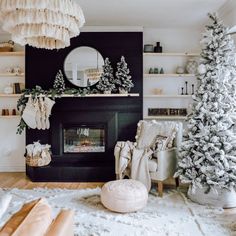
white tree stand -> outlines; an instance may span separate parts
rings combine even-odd
[[[192,191],[192,187],[190,186],[188,190],[188,196],[192,201],[202,205],[208,205],[216,207],[228,208],[232,208],[236,207],[236,193],[234,189],[229,190],[227,189],[221,189],[217,187],[215,187],[216,189],[216,191],[210,190],[210,192],[206,193],[205,192],[207,188],[206,187],[200,188],[196,188],[195,192]]]

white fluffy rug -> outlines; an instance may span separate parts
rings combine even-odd
[[[103,236],[107,235],[118,236],[136,236],[140,235],[145,236],[199,236],[203,235],[212,236],[221,236],[236,235],[236,218],[233,219],[232,215],[225,216],[223,209],[200,206],[189,201],[184,194],[176,191],[165,192],[164,197],[160,198],[149,194],[149,199],[146,208],[136,213],[124,214],[113,213],[104,208],[100,201],[100,188],[94,189],[77,190],[55,189],[46,189],[38,188],[33,190],[26,190],[12,189],[8,191],[13,195],[13,199],[8,210],[0,224],[2,226],[4,222],[26,202],[41,197],[45,197],[53,208],[55,214],[57,214],[61,208],[67,208],[74,209],[75,213],[75,236]]]

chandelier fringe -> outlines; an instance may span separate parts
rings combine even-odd
[[[0,9],[4,9],[4,13],[15,11],[17,10],[15,9],[19,9],[28,10],[26,9],[33,10],[48,10],[53,11],[56,13],[60,12],[60,13],[71,16],[75,18],[76,18],[80,25],[79,27],[84,25],[85,21],[84,15],[82,10],[80,6],[74,1],[70,0],[56,0],[58,1],[52,0],[1,0],[0,3]]]
[[[52,25],[65,28],[68,29],[70,37],[74,37],[76,36],[78,31],[79,31],[79,22],[74,18],[67,15],[64,15],[60,13],[57,13],[47,10],[45,12],[41,11],[38,11],[34,9],[35,10],[27,10],[29,11],[22,10],[14,11],[16,12],[11,12],[5,16],[5,21],[7,22],[3,25],[3,29],[12,33],[14,33],[14,28],[15,30],[16,25],[31,24],[45,24]]]
[[[61,49],[66,47],[70,45],[64,44],[66,43],[60,40],[56,40],[51,38],[39,37],[33,37],[28,39],[28,43],[30,43],[32,45],[40,45],[36,48],[40,48],[49,49],[49,50],[53,48],[56,49]]]
[[[64,28],[56,26],[50,26],[46,24],[33,24],[29,25],[17,25],[12,33],[12,38],[14,37],[13,42],[14,40],[14,39],[22,41],[22,43],[26,43],[25,39],[28,41],[29,38],[36,37],[43,37],[54,38],[54,40],[64,41],[65,43],[65,45],[69,46],[70,44],[70,39],[68,31]]]
[[[80,33],[80,27],[84,26],[85,20],[83,12],[80,6],[73,0],[0,0],[0,21],[2,21],[2,28],[6,31],[12,34],[12,40],[22,45],[28,44],[33,47],[51,49],[57,49],[64,48],[70,45],[70,38],[77,37]]]

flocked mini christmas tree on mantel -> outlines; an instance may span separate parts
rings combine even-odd
[[[53,86],[53,87],[57,92],[58,94],[62,94],[65,90],[65,83],[63,75],[61,70],[59,70],[59,71],[56,75],[55,80]]]
[[[113,69],[109,60],[109,58],[106,58],[103,67],[103,72],[97,86],[96,86],[98,90],[104,93],[110,93],[115,90],[114,78],[113,73]]]
[[[212,24],[206,26],[206,31],[203,35],[202,44],[202,51],[200,61],[198,78],[199,86],[194,97],[193,111],[191,116],[188,120],[188,128],[185,135],[185,139],[181,146],[179,153],[179,157],[178,170],[174,177],[179,176],[182,183],[191,183],[191,194],[196,193],[200,189],[204,189],[204,198],[207,193],[212,192],[218,195],[221,190],[235,190],[236,184],[236,137],[235,133],[236,111],[236,80],[235,49],[234,42],[227,33],[227,28],[220,22],[215,14],[209,14]],[[209,201],[202,199],[196,201],[203,203]]]
[[[118,88],[120,93],[128,93],[134,85],[131,79],[130,72],[130,71],[123,55],[121,58],[121,61],[117,63],[117,69],[116,74],[115,83]]]

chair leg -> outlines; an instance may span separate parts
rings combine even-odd
[[[176,188],[180,187],[179,186],[179,177],[177,177],[176,179],[175,177]]]
[[[162,181],[158,181],[158,193],[159,197],[163,197],[163,182]]]

